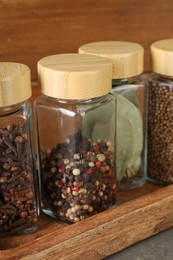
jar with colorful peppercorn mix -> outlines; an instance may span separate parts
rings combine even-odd
[[[35,101],[35,106],[38,134],[38,140],[42,206],[43,212],[51,216],[65,221],[71,223],[77,222],[102,211],[106,210],[115,205],[116,201],[115,164],[114,146],[115,138],[115,99],[113,95],[108,93],[111,89],[111,76],[112,66],[111,62],[106,59],[89,55],[71,54],[61,54],[45,57],[38,62],[38,73],[42,95]],[[98,130],[104,128],[104,132],[100,131],[97,136],[93,135],[95,127]]]
[[[161,40],[153,43],[151,47],[152,69],[153,73],[151,73],[147,79],[147,119],[148,117],[147,126],[147,141],[146,143],[148,152],[146,162],[147,160],[147,165],[146,172],[147,180],[153,182],[160,184],[169,184],[173,183],[173,39],[169,39],[165,40]]]
[[[144,184],[143,153],[144,134],[143,129],[143,121],[144,91],[145,87],[144,80],[142,76],[143,68],[143,59],[144,51],[142,46],[136,43],[121,41],[106,41],[102,42],[96,42],[85,44],[79,48],[79,53],[84,54],[97,55],[109,59],[112,63],[112,92],[115,96],[117,101],[117,127],[116,158],[116,172],[118,188],[120,190],[125,190],[135,188]]]
[[[31,232],[37,230],[38,210],[36,187],[36,180],[35,169],[33,161],[31,116],[32,116],[31,107],[27,100],[29,99],[32,93],[31,90],[31,85],[30,70],[26,65],[17,63],[5,62],[1,62],[0,65],[0,237]]]

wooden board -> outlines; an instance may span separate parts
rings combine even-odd
[[[113,0],[73,0],[32,0],[28,1],[16,0],[0,0],[0,61],[14,61],[23,63],[29,66],[32,71],[32,77],[35,81],[37,77],[36,68],[36,64],[39,59],[45,56],[57,53],[62,53],[77,52],[80,45],[89,42],[104,40],[124,40],[136,42],[142,44],[145,49],[145,71],[150,71],[150,62],[149,47],[151,43],[157,40],[168,38],[172,38],[173,18],[172,20],[173,6],[173,1],[167,0],[143,0],[139,1],[133,0],[129,0],[128,5],[126,0],[117,1]]]
[[[98,214],[82,221],[71,225],[50,218],[44,215],[41,216],[39,223],[39,230],[34,233],[8,238],[4,238],[0,240],[0,257],[5,260],[24,259],[41,259],[45,260],[50,259],[70,259],[85,259],[89,260],[96,259],[102,259],[107,256],[119,251],[141,240],[151,236],[161,231],[173,226],[173,185],[162,188],[148,183],[143,187],[127,192],[122,192],[118,194],[118,206],[114,208]],[[144,193],[146,195],[139,196]]]

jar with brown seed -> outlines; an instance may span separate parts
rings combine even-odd
[[[111,90],[111,76],[112,64],[106,59],[89,55],[71,54],[60,54],[43,58],[38,63],[38,74],[42,93],[35,103],[35,108],[37,123],[40,172],[42,206],[43,212],[53,217],[72,223],[77,222],[114,206],[116,202],[115,161],[114,149],[115,135],[115,115],[116,109],[114,96],[108,92]],[[96,129],[100,135],[94,135]],[[104,132],[99,130],[104,128]]]
[[[24,64],[5,62],[1,62],[0,65],[0,237],[28,233],[37,230],[38,214],[37,198],[36,194],[35,179],[35,170],[33,162],[32,140],[31,131],[31,107],[27,100],[31,97],[31,86],[30,69]]]
[[[116,175],[118,190],[127,190],[136,188],[144,184],[143,152],[144,135],[143,126],[143,115],[144,97],[145,83],[142,75],[143,69],[143,63],[144,49],[140,44],[124,41],[101,41],[99,42],[94,42],[85,44],[79,48],[79,53],[84,54],[97,55],[109,59],[112,63],[112,93],[115,95],[117,104],[117,114],[116,118],[117,126],[116,133],[117,137],[116,148]]]
[[[173,39],[168,39],[166,40],[161,40],[153,43],[151,46],[152,69],[153,73],[148,76],[147,83],[147,136],[146,149],[149,151],[146,155],[146,163],[147,161],[146,174],[147,180],[155,183],[162,184],[169,184],[173,183]]]

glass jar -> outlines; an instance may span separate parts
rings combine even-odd
[[[31,127],[31,107],[27,100],[32,95],[31,88],[30,69],[24,64],[5,62],[1,62],[0,65],[0,140],[0,237],[17,234],[21,234],[31,232],[37,230],[38,212],[37,200],[35,182],[35,170],[33,162]]]
[[[43,212],[53,217],[72,223],[76,222],[100,212],[106,210],[115,205],[116,201],[115,166],[114,152],[115,132],[115,99],[113,95],[109,93],[111,86],[111,74],[112,64],[105,59],[89,55],[71,54],[60,54],[43,58],[38,63],[38,74],[40,82],[42,95],[35,102],[35,108],[37,123],[40,173],[42,206]]]
[[[145,87],[144,80],[141,74],[143,71],[143,55],[144,51],[142,46],[136,43],[117,41],[106,41],[102,42],[96,42],[85,44],[79,48],[79,53],[84,53],[101,56],[109,59],[112,63],[112,92],[115,96],[117,101],[117,128],[116,159],[116,174],[118,190],[126,190],[138,187],[144,184],[144,167],[143,165],[144,161],[143,157],[144,149],[143,151],[144,135],[143,126],[144,118],[143,114],[144,98],[144,91]]]
[[[147,125],[147,143],[146,143],[148,151],[146,172],[147,180],[159,184],[169,184],[173,183],[173,116],[173,48],[173,39],[168,39],[155,42],[151,45],[152,67],[153,73],[150,74],[147,79],[147,116],[148,120]]]

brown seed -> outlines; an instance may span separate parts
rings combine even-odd
[[[6,183],[7,181],[7,177],[0,177],[0,183]]]
[[[22,218],[26,218],[28,215],[29,214],[25,211],[21,212],[20,214]]]

